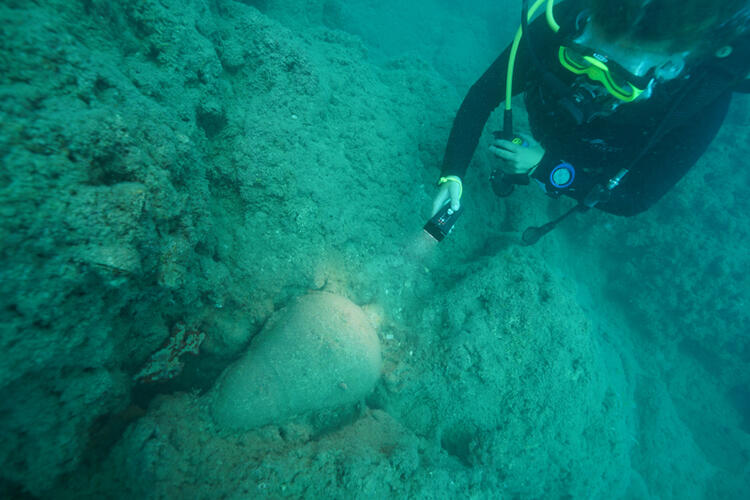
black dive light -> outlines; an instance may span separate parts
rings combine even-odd
[[[450,232],[463,211],[463,206],[461,206],[455,211],[451,209],[451,203],[447,202],[424,226],[424,231],[438,242],[442,241]]]

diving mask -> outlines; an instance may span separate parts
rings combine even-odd
[[[632,102],[646,91],[654,78],[654,69],[650,69],[644,76],[638,76],[601,53],[576,43],[571,42],[560,47],[558,51],[559,62],[567,70],[577,75],[586,75],[590,80],[600,83],[610,95],[623,102]]]

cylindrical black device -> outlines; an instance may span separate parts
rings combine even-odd
[[[495,194],[500,197],[506,197],[513,193],[515,185],[525,185],[529,184],[529,176],[525,174],[506,174],[499,168],[495,168],[491,174],[490,179],[491,186]],[[507,109],[504,116],[505,128],[501,131],[494,131],[493,136],[497,139],[504,139],[525,146],[529,145],[522,139],[514,135],[512,129],[512,119]]]
[[[458,210],[452,211],[450,202],[448,202],[425,224],[424,231],[437,241],[440,242],[449,234],[457,220],[463,211],[463,206],[460,206]]]

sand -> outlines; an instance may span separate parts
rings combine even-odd
[[[519,245],[520,231],[562,213],[571,202],[547,199],[531,185],[500,201],[485,182],[493,166],[486,131],[465,182],[464,215],[446,241],[432,245],[421,236],[451,123],[462,96],[511,35],[518,6],[486,1],[465,9],[437,0],[414,3],[352,1],[192,1],[11,2],[0,6],[4,29],[0,62],[0,217],[2,362],[0,366],[0,496],[15,498],[743,498],[750,485],[750,437],[748,266],[748,99],[738,96],[719,136],[705,156],[671,193],[644,215],[627,220],[592,212],[569,221],[532,248]],[[242,357],[272,315],[313,290],[339,294],[364,309],[382,345],[383,369],[375,389],[355,402],[304,413],[251,430],[230,430],[214,424],[205,397],[223,370]],[[198,354],[176,353],[184,367],[175,379],[149,384],[133,380],[153,353],[167,344],[177,325],[206,335]],[[494,115],[485,131],[497,129],[501,118]]]

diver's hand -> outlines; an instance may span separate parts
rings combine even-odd
[[[460,180],[457,176],[458,181],[448,180],[442,183],[439,187],[438,192],[433,201],[433,205],[431,217],[435,215],[445,204],[449,199],[450,201],[452,210],[457,211],[460,207],[460,201],[462,186]]]
[[[530,137],[523,137],[529,145],[526,146],[520,145],[504,139],[496,139],[489,148],[491,152],[504,161],[501,162],[500,169],[507,174],[524,174],[531,175],[543,158],[545,151],[537,141]]]

